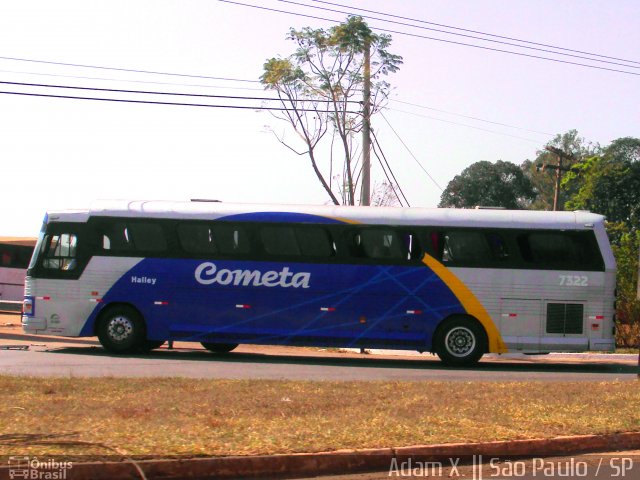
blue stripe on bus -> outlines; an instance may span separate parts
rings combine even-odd
[[[333,224],[345,223],[338,219],[311,214],[288,212],[253,212],[223,216],[217,220],[230,221],[263,222],[294,223]]]
[[[207,260],[150,258],[143,260],[120,278],[103,298],[103,303],[95,309],[82,330],[81,336],[94,335],[94,322],[103,306],[120,302],[134,305],[146,320],[149,339],[165,339],[235,343],[359,346],[428,349],[436,326],[448,315],[465,312],[464,308],[449,287],[428,266],[360,265],[211,260],[218,270],[237,271],[281,272],[287,267],[291,273],[309,273],[308,287],[203,285],[196,280],[195,271]],[[157,305],[153,302],[164,302],[169,305]],[[420,310],[421,314],[408,313]]]

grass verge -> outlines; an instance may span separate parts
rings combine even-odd
[[[54,379],[0,376],[0,452],[6,455],[109,455],[114,453],[157,456],[240,455],[333,450],[345,448],[368,448],[437,443],[553,437],[557,435],[603,433],[640,430],[640,393],[635,382],[325,382],[165,379],[76,378]]]

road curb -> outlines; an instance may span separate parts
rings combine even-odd
[[[353,473],[365,471],[388,471],[394,458],[399,462],[411,459],[415,461],[446,461],[450,458],[470,458],[475,455],[504,458],[515,457],[539,457],[621,450],[640,449],[640,431],[615,434],[568,436],[545,439],[539,439],[432,445],[421,445],[380,449],[344,450],[329,452],[289,454],[261,456],[237,456],[185,459],[143,460],[139,461],[74,463],[71,469],[66,470],[66,480],[88,480],[141,479],[140,468],[147,479],[197,479],[214,478],[218,479],[276,477],[280,478]],[[9,478],[9,468],[4,466],[0,468],[0,479]]]

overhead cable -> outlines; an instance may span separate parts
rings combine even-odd
[[[530,58],[534,58],[543,60],[588,68],[625,74],[629,75],[640,76],[640,72],[633,72],[606,67],[559,59],[556,59],[543,56],[491,47],[473,44],[423,35],[395,30],[376,27],[376,30],[383,32],[402,35],[445,43],[469,47]],[[340,23],[339,20],[300,13],[283,10],[255,5],[229,0],[216,0],[220,2],[253,8],[277,13],[281,13],[291,15],[336,23]]]
[[[431,175],[417,158],[410,149],[400,136],[387,119],[383,112],[379,112],[382,117],[405,148],[420,167],[430,179],[439,190],[444,191],[442,187],[438,183]]]
[[[449,25],[408,17],[356,7],[354,7],[358,10],[399,19],[412,21],[418,23],[427,24],[467,32],[509,40],[561,50],[614,60],[630,63],[640,64],[640,61],[626,59],[573,49],[537,42],[500,35]],[[355,8],[351,5],[345,5],[323,0],[309,0],[315,2],[345,8]]]
[[[409,23],[367,16],[367,19],[374,20],[425,30],[477,40],[501,44],[526,49],[559,55],[582,59],[590,61],[605,63],[631,68],[640,69],[640,66],[629,65],[626,63],[622,63],[615,61],[593,58],[587,56],[551,50],[544,48],[526,45],[522,45],[515,43],[506,41],[480,37],[476,35],[467,34],[452,32],[436,28],[422,26]],[[280,2],[337,13],[353,15],[353,12],[332,9],[324,7],[311,5],[290,0],[276,0]],[[419,20],[411,19],[414,22],[420,22]]]

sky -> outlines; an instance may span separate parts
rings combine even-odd
[[[480,160],[522,162],[533,157],[555,135],[575,128],[589,142],[605,145],[622,136],[640,136],[640,28],[640,2],[632,0],[331,0],[347,8],[311,0],[238,0],[235,4],[219,0],[47,1],[0,2],[0,82],[7,82],[237,96],[266,96],[257,81],[267,58],[292,54],[295,45],[285,38],[290,27],[328,28],[347,18],[345,12],[362,14],[376,33],[394,30],[390,51],[404,57],[400,71],[387,78],[394,87],[384,117],[374,116],[371,124],[412,207],[436,207],[447,183],[469,165]],[[235,202],[305,204],[324,204],[329,200],[312,171],[307,157],[297,155],[277,142],[270,128],[293,143],[296,139],[288,126],[265,111],[109,102],[0,94],[0,236],[36,236],[45,211],[70,208],[86,208],[97,199],[141,199],[184,200],[204,198]],[[588,60],[499,44],[380,21],[384,19],[462,33],[466,32],[366,12],[362,9],[617,58],[625,61],[590,56]],[[262,102],[57,89],[0,83],[0,92],[254,106]],[[418,35],[508,50],[628,72],[622,73],[470,47],[423,38]],[[384,179],[374,159],[373,181]],[[167,75],[121,71],[116,69],[171,73]],[[104,68],[72,67],[42,61]],[[340,10],[334,13],[309,6]],[[270,11],[263,8],[282,10],[293,14]]]

